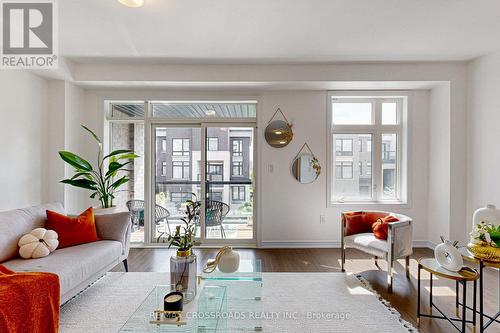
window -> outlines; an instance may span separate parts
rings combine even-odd
[[[332,203],[356,202],[378,202],[391,201],[404,202],[406,198],[403,185],[403,154],[401,142],[404,138],[404,128],[402,123],[405,118],[407,96],[383,96],[378,92],[376,97],[362,97],[338,96],[331,94],[330,114],[331,118],[331,147],[336,150],[331,151],[333,165],[329,196]],[[359,168],[352,168],[355,164]]]
[[[190,150],[190,139],[172,139],[172,155],[175,156],[189,156]]]
[[[162,152],[166,152],[167,150],[167,140],[165,139],[161,139],[161,150]]]
[[[336,165],[336,178],[339,179],[352,179],[353,177],[353,162],[337,162]]]
[[[243,140],[239,139],[236,139],[232,141],[232,155],[235,156],[242,156],[243,154]]]
[[[191,200],[192,198],[192,193],[186,192],[171,192],[170,195],[170,201],[176,204],[176,205],[180,205],[188,200]]]
[[[172,178],[175,179],[189,179],[189,172],[190,166],[189,162],[172,162]]]
[[[246,200],[245,196],[246,198],[245,186],[232,186],[231,189],[231,197],[232,201],[244,201]]]
[[[212,181],[223,181],[223,163],[221,162],[208,162],[207,165],[207,180]]]
[[[219,191],[213,191],[211,190],[208,194],[209,200],[211,200],[223,202],[223,192]]]
[[[162,162],[162,166],[161,175],[164,176],[167,174],[167,162]]]
[[[339,156],[352,156],[353,152],[353,139],[341,138],[337,139],[336,140],[336,155]]]
[[[240,177],[243,176],[243,163],[241,162],[233,162],[232,165],[232,176]]]
[[[208,151],[218,151],[218,139],[217,137],[207,138],[208,142]]]

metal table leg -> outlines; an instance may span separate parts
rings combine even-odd
[[[422,265],[418,264],[417,283],[417,327],[419,327],[420,323],[420,298],[421,280],[421,266]]]
[[[480,299],[479,304],[480,309],[479,312],[480,332],[483,333],[484,331],[484,317],[483,319],[484,312],[483,287],[484,289],[483,273],[483,269],[484,267],[482,259],[479,264],[480,268],[479,284],[480,284],[479,299]]]
[[[455,313],[458,318],[459,315],[459,281],[456,281],[456,309]]]
[[[477,308],[476,310],[477,296],[477,281],[476,279],[473,283],[473,289],[474,287],[473,294],[473,314],[472,312],[473,318],[473,332],[475,332],[476,328],[476,314]]]
[[[463,293],[462,312],[462,332],[465,333],[466,331],[466,314],[467,308],[466,301],[467,303],[466,294],[467,288],[467,284],[464,280],[463,285]]]
[[[433,275],[434,274],[430,273],[430,286],[429,303],[429,308],[430,314],[432,314],[433,298]]]

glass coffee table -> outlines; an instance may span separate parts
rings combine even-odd
[[[204,287],[194,300],[187,304],[184,304],[183,315],[179,318],[158,321],[159,317],[153,312],[157,310],[163,310],[163,302],[164,296],[175,289],[175,285],[158,286],[154,287],[144,300],[122,327],[119,332],[138,333],[163,332],[196,333],[203,333],[222,332],[226,330],[225,319],[221,316],[216,316],[211,314],[223,313],[227,312],[226,287],[222,286],[208,286]]]
[[[198,278],[198,282],[206,286],[222,286],[226,287],[227,297],[227,305],[228,313],[236,320],[228,320],[225,324],[228,331],[233,332],[235,331],[248,332],[262,331],[262,318],[258,315],[262,313],[262,288],[263,284],[262,273],[262,264],[261,260],[255,259],[248,260],[242,258],[238,271],[231,273],[225,273],[221,272],[217,269],[210,273],[201,273]]]
[[[260,260],[241,260],[239,270],[233,273],[223,273],[217,270],[211,273],[202,273],[198,276],[199,292],[192,302],[184,305],[182,318],[177,323],[173,320],[167,324],[158,325],[154,324],[155,320],[154,311],[163,309],[163,299],[165,295],[174,290],[174,285],[156,286],[147,296],[141,304],[125,323],[119,332],[124,333],[176,332],[187,333],[251,332],[262,331],[262,317],[258,315],[262,313],[262,265]]]

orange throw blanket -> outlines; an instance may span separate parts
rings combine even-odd
[[[56,274],[48,273],[15,273],[0,264],[0,332],[5,333],[51,333],[58,332],[59,318],[59,306],[60,294],[59,279]]]

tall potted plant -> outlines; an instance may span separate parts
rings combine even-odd
[[[171,283],[175,285],[175,290],[183,293],[185,302],[189,302],[196,296],[197,288],[196,278],[197,276],[197,258],[192,252],[192,247],[199,244],[195,241],[196,229],[196,221],[199,217],[199,212],[201,204],[198,200],[186,200],[186,216],[181,219],[185,225],[177,225],[174,234],[168,235],[169,249],[173,246],[177,248],[176,255],[171,257],[170,261]]]
[[[138,157],[132,150],[123,149],[115,150],[104,156],[103,152],[102,141],[94,132],[84,125],[81,125],[84,130],[91,134],[98,147],[97,160],[97,164],[94,168],[87,160],[69,151],[59,151],[59,154],[63,161],[75,169],[75,174],[70,178],[62,180],[61,183],[67,184],[76,187],[86,189],[91,191],[90,198],[97,198],[100,203],[100,208],[105,209],[113,207],[113,200],[118,189],[130,180],[127,175],[119,174],[122,171],[127,171],[125,167],[132,162],[132,160]]]

